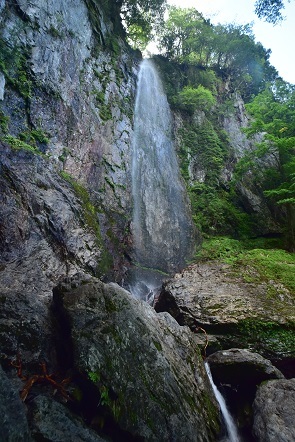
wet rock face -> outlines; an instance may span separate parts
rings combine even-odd
[[[93,279],[81,283],[75,288],[76,282],[71,281],[54,289],[55,311],[61,315],[61,322],[69,324],[69,334],[73,349],[73,362],[75,369],[92,379],[97,389],[107,397],[107,404],[113,422],[131,436],[139,440],[157,441],[162,440],[212,441],[216,440],[218,428],[218,412],[204,371],[204,367],[193,334],[185,327],[180,327],[169,314],[163,313],[158,315],[148,304],[136,300],[127,292],[114,284],[105,285],[97,280]],[[68,343],[65,339],[64,345],[68,348]],[[64,355],[62,347],[59,352]],[[63,339],[61,334],[59,341]]]
[[[293,442],[295,438],[294,415],[295,417],[295,379],[288,380],[273,380],[266,383],[259,387],[254,403],[254,423],[253,430],[256,437],[259,442]]]
[[[102,231],[110,249],[115,241],[123,242],[131,205],[129,168],[131,159],[130,147],[132,134],[132,121],[136,75],[136,65],[139,61],[119,37],[114,36],[114,24],[116,17],[108,17],[101,4],[82,1],[24,1],[16,3],[1,2],[0,41],[1,62],[4,67],[0,74],[0,116],[6,120],[4,126],[0,125],[0,133],[5,136],[9,135],[33,144],[49,157],[47,162],[65,171],[85,186],[100,209]]]
[[[15,358],[17,354],[21,353],[24,364],[47,357],[50,344],[49,302],[52,296],[52,289],[60,277],[76,273],[78,269],[94,273],[98,271],[101,254],[97,239],[93,231],[83,224],[83,207],[70,186],[49,165],[47,161],[40,156],[23,151],[15,151],[1,142],[0,177],[0,199],[1,203],[0,224],[0,275],[1,297],[0,326],[1,353],[3,357]]]

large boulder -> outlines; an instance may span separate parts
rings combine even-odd
[[[203,332],[199,334],[204,346],[207,337],[209,340],[208,353],[224,348],[236,347],[253,349],[269,358],[295,358],[294,328],[295,308],[295,299],[287,289],[273,281],[261,281],[257,274],[251,273],[249,268],[245,268],[238,271],[230,265],[217,262],[200,262],[190,266],[184,271],[165,283],[155,306],[156,312],[167,311],[182,325],[187,325],[194,329],[202,328],[208,333],[206,338]],[[270,286],[273,294],[269,295]],[[242,272],[246,275],[243,279]]]
[[[256,386],[265,380],[274,379],[283,379],[284,377],[282,373],[268,360],[262,357],[260,354],[252,352],[246,349],[230,349],[216,352],[207,357],[207,361],[210,365],[211,371],[215,382],[229,384],[237,386],[238,385],[247,384],[247,389],[251,385]]]
[[[32,436],[34,440],[45,440],[55,442],[70,440],[77,442],[102,442],[106,439],[101,438],[96,432],[86,427],[81,418],[74,415],[62,404],[42,395],[38,395],[32,402],[30,405],[31,411],[31,426]]]
[[[132,297],[130,293],[113,283],[106,285],[94,278],[82,279],[78,277],[58,286],[54,291],[54,314],[61,326],[58,338],[60,345],[60,359],[74,365],[75,370],[82,376],[88,377],[98,392],[98,399],[94,406],[92,421],[103,419],[105,423],[110,421],[128,435],[128,440],[165,441],[215,441],[220,427],[218,410],[205,373],[203,363],[194,336],[187,327],[180,327],[174,319],[167,313],[158,314],[147,304]],[[103,403],[107,409],[105,417],[99,416],[98,405]],[[72,348],[72,357],[68,352]]]
[[[24,405],[21,401],[17,391],[9,379],[0,366],[0,437],[1,441],[10,442],[24,441],[29,442],[32,440],[30,434],[26,413],[26,409]]]
[[[288,380],[272,380],[260,386],[257,392],[253,407],[254,409],[254,419],[253,432],[259,442],[293,442],[295,439],[295,428],[294,424],[295,408],[295,379],[290,379]]]

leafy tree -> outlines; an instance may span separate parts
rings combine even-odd
[[[247,105],[247,110],[254,116],[255,120],[251,126],[249,132],[250,135],[261,132],[265,134],[264,138],[264,142],[260,143],[254,153],[254,159],[265,159],[269,164],[268,168],[263,170],[262,175],[260,169],[260,178],[265,194],[273,203],[282,209],[288,242],[288,247],[291,251],[295,251],[295,87],[279,79],[274,85],[270,85],[266,90],[254,98],[252,102]],[[257,169],[257,161],[248,164],[253,170]],[[258,161],[258,168],[262,166]]]
[[[163,51],[167,58],[181,62],[191,60],[189,61],[199,62],[202,58],[202,54],[205,47],[208,46],[207,40],[211,38],[212,31],[211,26],[196,9],[192,8],[186,9],[178,8],[173,6],[168,8],[169,16],[159,33],[159,48]]]
[[[126,28],[128,38],[138,47],[138,43],[143,48],[151,38],[153,28],[160,26],[163,20],[166,4],[166,0],[116,0],[116,4],[122,18],[122,20]]]
[[[276,78],[277,72],[269,63],[270,51],[264,49],[260,43],[256,43],[250,26],[228,25],[224,26],[220,25],[214,26],[193,8],[187,9],[172,7],[169,10],[169,16],[159,34],[159,47],[168,59],[181,63],[187,67],[187,71],[191,74],[195,67],[213,70],[220,76],[230,81],[234,88],[239,90],[245,100],[263,89],[266,80],[271,81]]]
[[[283,0],[257,0],[255,4],[255,12],[259,18],[265,19],[267,22],[275,24],[281,21],[283,18],[281,11],[284,9],[285,3]],[[290,2],[290,0],[286,1]]]
[[[195,88],[189,86],[185,86],[179,93],[175,101],[179,108],[183,109],[191,113],[198,109],[206,111],[210,110],[216,103],[216,100],[211,91],[207,89],[201,85]]]

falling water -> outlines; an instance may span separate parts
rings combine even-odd
[[[227,441],[230,442],[239,442],[240,440],[238,433],[237,428],[233,420],[233,419],[228,410],[224,399],[214,383],[210,369],[209,365],[206,361],[205,364],[205,368],[216,398],[218,402],[220,407],[221,413],[223,417],[226,428],[227,429],[228,437]]]
[[[194,247],[194,235],[187,197],[181,178],[173,141],[173,134],[171,113],[163,87],[155,67],[151,60],[144,60],[141,64],[139,72],[135,111],[133,149],[132,175],[133,217],[132,228],[134,247],[134,253],[133,260],[138,269],[147,268],[169,273],[178,270],[183,267],[187,258],[191,257]],[[145,275],[146,281],[142,281],[142,271],[136,282],[138,288],[139,280],[151,288],[156,273]]]

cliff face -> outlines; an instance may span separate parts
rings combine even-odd
[[[4,394],[0,394],[1,426],[4,440],[67,440],[70,434],[75,440],[159,440],[159,430],[162,440],[215,440],[219,425],[218,411],[193,336],[164,314],[161,320],[148,304],[139,302],[115,284],[107,285],[88,274],[102,277],[113,267],[112,279],[120,281],[128,243],[131,206],[130,174],[132,125],[137,65],[139,60],[121,39],[122,31],[113,3],[85,1],[4,1],[0,0],[0,199],[1,204],[0,223],[0,333],[1,361],[0,380]],[[68,285],[65,296],[58,283],[66,277]],[[71,303],[77,288],[76,305]],[[196,436],[195,425],[201,429]]]
[[[92,202],[100,213],[101,229],[111,251],[113,242],[123,239],[117,233],[128,228],[126,216],[130,211],[130,189],[128,172],[130,163],[130,139],[132,132],[132,118],[136,73],[135,68],[137,61],[118,36],[114,36],[114,26],[119,26],[112,22],[106,11],[96,2],[86,2],[80,1],[66,2],[1,2],[1,39],[0,90],[1,123],[2,134],[10,146],[23,147],[19,140],[36,147],[36,151],[44,153],[47,163],[59,171],[64,171],[84,186],[89,192]]]
[[[99,278],[122,282],[129,262],[129,253],[132,243],[130,230],[131,214],[131,141],[133,134],[133,113],[139,55],[126,46],[115,2],[87,0],[14,0],[0,0],[0,332],[2,391],[9,392],[9,398],[0,393],[1,423],[6,440],[67,440],[70,433],[77,440],[167,440],[216,441],[219,424],[218,410],[205,374],[196,339],[186,327],[180,327],[167,313],[157,315],[151,307],[132,298],[130,294],[115,284],[104,284]],[[219,122],[227,132],[232,152],[218,172],[226,188],[232,177],[232,165],[250,146],[240,129],[247,123],[242,103],[236,100],[236,111]],[[203,163],[204,153],[191,151],[187,158],[191,183],[202,183],[209,168]],[[194,116],[193,126],[197,134],[206,122],[201,111]],[[180,130],[186,123],[177,115],[174,126]],[[25,407],[15,392],[20,390],[23,401],[29,398]],[[256,199],[253,187],[244,195]],[[15,415],[21,416],[15,426]]]
[[[247,167],[247,163],[256,149],[256,144],[263,141],[263,133],[249,139],[245,132],[252,121],[245,108],[245,103],[237,92],[229,92],[220,87],[215,104],[209,111],[197,108],[193,111],[181,111],[176,107],[174,111],[174,123],[175,136],[181,167],[191,199],[196,224],[200,226],[202,231],[209,234],[228,235],[240,237],[245,233],[249,236],[271,235],[281,232],[280,218],[264,195],[262,184],[259,180],[255,180],[250,170],[250,166],[241,172],[243,167]],[[258,160],[261,171],[266,171],[269,166],[273,166],[271,159],[266,156]]]

